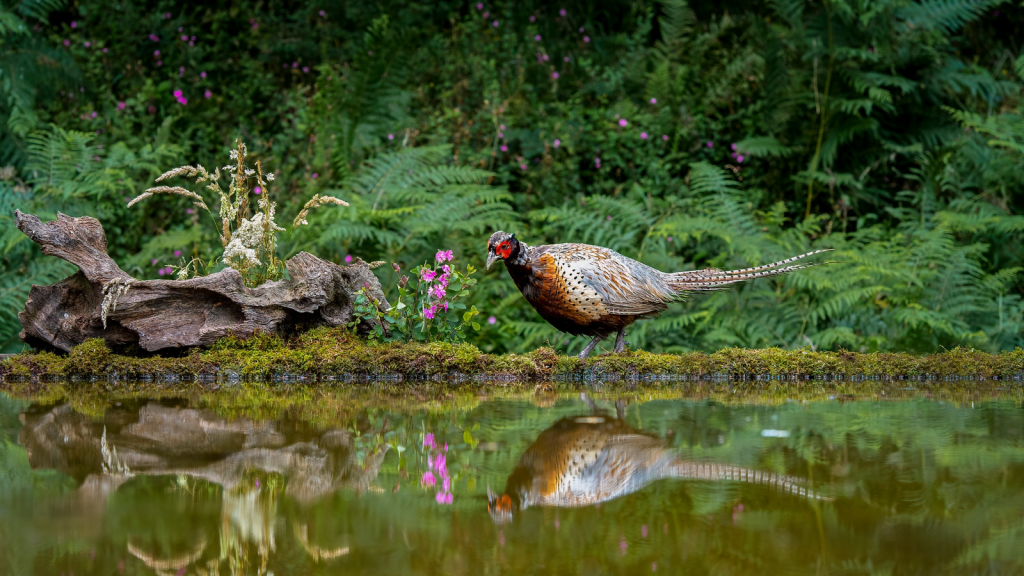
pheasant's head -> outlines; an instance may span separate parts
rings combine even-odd
[[[515,500],[507,494],[496,495],[489,487],[487,492],[488,500],[488,510],[493,520],[497,524],[504,524],[512,521],[513,517],[514,507],[519,508],[515,504]]]
[[[510,234],[502,231],[498,231],[493,234],[489,240],[488,245],[488,251],[486,267],[489,269],[492,264],[498,259],[505,260],[514,257],[518,252],[520,243],[516,238],[514,233]]]

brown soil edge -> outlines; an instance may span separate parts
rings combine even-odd
[[[346,382],[371,380],[393,382],[432,380],[453,382],[472,381],[514,382],[561,381],[761,380],[914,381],[1021,381],[1024,374],[1024,349],[992,354],[964,348],[923,356],[900,353],[817,352],[809,350],[753,349],[726,349],[715,353],[655,354],[642,351],[599,355],[586,360],[558,354],[549,347],[525,354],[491,355],[469,344],[432,343],[384,344],[370,343],[342,328],[316,328],[287,341],[273,335],[259,334],[245,340],[227,336],[208,348],[193,348],[187,355],[176,357],[142,357],[113,353],[100,339],[88,340],[65,355],[43,352],[23,352],[0,362],[0,390],[22,388],[24,383],[71,382],[191,381]]]

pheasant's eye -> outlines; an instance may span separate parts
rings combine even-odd
[[[496,252],[497,255],[502,258],[508,258],[511,253],[511,245],[509,241],[504,241],[497,247]]]

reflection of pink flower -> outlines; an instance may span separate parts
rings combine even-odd
[[[437,503],[451,505],[453,498],[451,493],[442,492],[438,492],[435,498]]]
[[[431,469],[438,471],[442,478],[447,477],[446,462],[446,457],[444,453],[438,453],[430,465]]]
[[[423,446],[426,447],[434,448],[436,447],[433,433],[426,433],[424,437]]]
[[[421,478],[421,482],[424,486],[431,487],[435,485],[436,481],[435,477],[431,471],[425,471]]]

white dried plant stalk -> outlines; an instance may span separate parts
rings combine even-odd
[[[190,198],[194,200],[196,205],[208,211],[209,209],[200,195],[181,187],[161,186],[156,186],[148,189],[142,194],[130,201],[127,206],[131,207],[138,202],[153,195],[162,193],[178,195]]]
[[[322,196],[315,194],[304,206],[293,222],[293,229],[299,226],[308,224],[306,218],[310,210],[328,204],[333,204],[343,206],[350,206],[347,202],[332,196]]]
[[[119,298],[127,293],[134,279],[130,278],[114,278],[103,285],[102,292],[104,298],[101,304],[101,318],[104,329],[106,329],[107,323],[107,319],[109,312],[116,311],[116,306]]]

